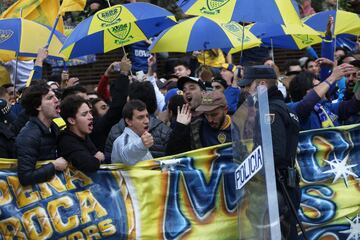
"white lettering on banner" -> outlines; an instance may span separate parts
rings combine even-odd
[[[240,165],[236,170],[235,173],[236,189],[239,190],[263,167],[263,159],[261,146],[258,146]]]

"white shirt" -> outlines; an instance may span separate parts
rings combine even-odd
[[[141,139],[134,131],[127,127],[126,127],[121,135],[114,141],[111,156],[111,163],[123,163],[129,165],[133,165],[140,161],[145,160],[153,159],[153,158],[149,150],[144,145]]]

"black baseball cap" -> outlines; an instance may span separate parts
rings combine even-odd
[[[206,87],[204,82],[198,78],[193,77],[183,76],[184,77],[180,77],[177,82],[177,88],[181,90],[183,90],[184,84],[187,82],[194,82],[198,84],[202,90],[206,90]]]
[[[265,65],[256,65],[254,66],[250,66],[246,67],[245,66],[243,79],[239,80],[238,83],[239,86],[242,87],[246,86],[250,84],[256,79],[277,79],[276,73],[272,67]]]

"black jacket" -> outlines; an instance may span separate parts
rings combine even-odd
[[[37,161],[46,160],[53,160],[57,158],[57,138],[59,134],[59,130],[55,124],[52,124],[50,128],[48,128],[36,117],[31,117],[30,119],[22,129],[16,138],[16,147],[18,163],[18,174],[19,180],[22,185],[31,185],[37,183],[45,182],[51,179],[55,174],[55,166],[51,163],[44,165],[38,168],[35,167]]]
[[[276,87],[268,88],[269,107],[269,111],[274,117],[271,126],[272,141],[273,147],[275,167],[280,170],[285,170],[293,164],[291,161],[295,159],[297,145],[298,143],[299,127],[299,123],[296,115],[288,107],[285,103],[282,93]]]
[[[122,115],[122,110],[126,102],[127,97],[128,93],[129,81],[128,76],[123,75],[121,74],[118,78],[111,81],[110,84],[110,90],[112,98],[112,102],[110,104],[108,112],[102,117],[94,119],[94,127],[92,132],[90,135],[91,140],[98,149],[103,152],[106,140],[107,137],[113,125],[117,123],[121,119]]]
[[[8,125],[2,122],[0,122],[0,158],[15,158],[15,134],[10,130]]]
[[[91,140],[87,135],[85,139],[80,137],[68,130],[63,130],[60,135],[58,147],[60,156],[64,157],[67,161],[71,162],[74,167],[84,172],[93,172],[99,169],[100,161],[96,158],[94,156],[98,150],[97,149]]]

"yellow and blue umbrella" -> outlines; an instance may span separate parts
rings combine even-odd
[[[265,23],[254,23],[256,24],[249,25],[249,29],[256,37],[260,38],[264,46],[276,48],[293,49],[298,50],[312,45],[318,43],[322,40],[319,36],[320,34],[316,31],[305,24],[293,25],[285,25]]]
[[[150,52],[189,52],[199,50],[207,50],[215,48],[230,48],[241,47],[243,41],[243,49],[246,49],[259,46],[262,42],[246,29],[244,31],[244,40],[243,37],[243,27],[239,24],[235,22],[224,23],[201,16],[188,19],[181,22],[176,25],[165,30],[155,39],[149,48]]]
[[[35,58],[37,55],[38,49],[46,46],[51,30],[51,28],[33,21],[28,20],[19,18],[10,18],[6,19],[0,19],[0,59],[2,58],[4,60],[16,59],[16,56],[25,57],[30,57]],[[48,47],[49,53],[50,58],[62,59],[63,55],[59,53],[62,46],[63,41],[65,40],[65,36],[59,32],[55,31],[53,39]]]
[[[330,16],[334,17],[334,28],[333,35],[345,34],[360,35],[360,18],[358,14],[340,10],[328,10],[330,11],[325,11],[317,13],[303,19],[303,22],[314,29],[319,32],[324,36],[326,31],[327,23]]]
[[[147,3],[128,3],[130,4],[117,5],[101,10],[94,15],[84,20],[76,27],[65,41],[61,51],[69,58],[73,58],[90,54],[100,53],[104,53],[123,46],[147,39],[159,33],[165,29],[176,24],[174,16],[168,11],[155,5]]]
[[[211,18],[216,18],[225,22],[231,21],[242,22],[262,22],[282,24],[297,24],[301,22],[294,6],[294,2],[290,0],[180,0],[178,4],[186,14],[196,16],[203,16]]]

